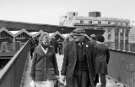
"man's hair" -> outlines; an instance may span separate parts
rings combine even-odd
[[[78,28],[74,30],[71,32],[74,34],[85,34],[85,29],[81,28]]]
[[[95,34],[91,34],[90,37],[94,40],[96,40],[96,35]]]
[[[105,40],[105,38],[101,35],[97,35],[96,38],[97,41],[104,42]]]

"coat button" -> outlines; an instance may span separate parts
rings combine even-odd
[[[88,45],[85,46],[88,47]]]

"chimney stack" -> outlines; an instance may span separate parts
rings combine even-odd
[[[90,17],[101,17],[101,12],[97,11],[92,11],[94,12],[89,12],[88,15]]]

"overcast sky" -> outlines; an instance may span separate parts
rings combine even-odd
[[[107,17],[123,18],[135,20],[135,0],[0,0],[0,21],[1,19],[4,20],[18,21],[27,22],[37,23],[50,24],[54,24],[58,26],[60,17],[66,14],[67,12],[72,11],[76,11],[78,12],[80,16],[88,16],[88,12],[91,11],[100,11],[102,12],[102,16]]]

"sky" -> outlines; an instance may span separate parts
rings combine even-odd
[[[65,15],[68,11],[69,12],[73,11],[78,12],[79,16],[88,16],[88,12],[93,11],[100,11],[102,16],[104,17],[119,18],[134,20],[135,18],[135,0],[0,0],[0,20],[5,20],[14,21],[25,22],[36,23],[45,24],[49,24],[58,25],[59,23],[60,17]]]

